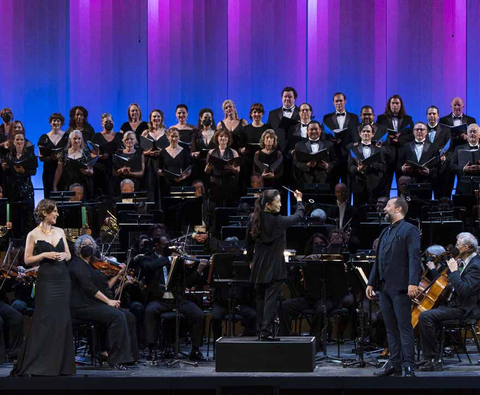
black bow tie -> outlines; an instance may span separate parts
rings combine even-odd
[[[308,126],[308,122],[307,124],[301,123],[301,127],[307,127]]]
[[[420,142],[416,141],[415,140],[415,144],[418,145],[424,145],[425,141]]]
[[[479,148],[477,144],[476,146],[470,146],[470,149],[478,149]]]
[[[282,108],[282,111],[285,112],[293,112],[293,109],[291,108]]]
[[[462,115],[458,116],[453,116],[454,121],[456,119],[461,120],[462,119]]]
[[[313,141],[314,140],[309,140],[311,144],[319,144],[319,140]]]
[[[371,144],[366,144],[362,143],[363,148],[364,147],[366,147],[370,148],[371,146]]]
[[[342,113],[336,113],[337,117],[342,116],[346,116],[346,113],[344,112]]]
[[[428,132],[436,131],[437,126],[434,127],[430,127],[429,125],[429,131]]]
[[[393,114],[392,117],[397,118],[399,117],[399,114]]]

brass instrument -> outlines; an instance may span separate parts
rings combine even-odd
[[[112,238],[116,238],[119,231],[119,227],[117,218],[109,211],[107,209],[108,216],[105,220],[105,224],[101,226],[101,233],[105,236],[111,237]]]

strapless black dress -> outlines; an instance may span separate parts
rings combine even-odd
[[[69,303],[70,305],[71,281],[65,261],[46,260],[41,261],[35,288],[35,310],[30,329],[26,336],[18,359],[18,363],[12,372],[13,375],[26,376],[47,376],[72,375],[76,374],[74,346]],[[53,251],[60,252],[66,251],[62,238],[56,246],[42,240],[37,241],[35,249],[36,254]]]

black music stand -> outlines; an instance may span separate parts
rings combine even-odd
[[[432,187],[431,183],[412,183],[407,185],[407,188],[411,195],[416,197],[422,200],[431,200],[432,198]]]
[[[82,228],[83,224],[82,219],[82,202],[70,202],[66,203],[58,204],[57,207],[60,215],[57,220],[57,225],[63,229],[78,229]]]
[[[309,290],[314,293],[320,292],[320,296],[324,307],[323,312],[323,325],[321,339],[317,340],[322,342],[323,355],[316,358],[316,363],[329,361],[334,362],[342,362],[338,359],[327,355],[327,336],[328,320],[326,308],[326,299],[327,295],[342,295],[346,294],[348,290],[348,286],[343,263],[323,259],[319,261],[304,261],[305,265],[303,268],[305,284],[305,288],[308,294]]]
[[[172,293],[175,303],[175,346],[174,359],[165,364],[169,368],[177,364],[186,364],[192,366],[198,367],[198,363],[179,359],[180,327],[180,310],[184,297],[186,285],[185,264],[185,259],[181,256],[177,256],[172,261],[172,262],[169,274],[165,287],[166,291]]]
[[[202,225],[202,197],[197,197],[186,187],[181,188],[180,188],[169,196],[164,197],[164,214],[166,226],[170,229],[174,229],[177,231],[181,231],[183,227],[189,225],[193,226]]]
[[[229,319],[227,322],[227,335],[231,337],[233,334],[233,328],[235,321],[235,317],[236,287],[242,284],[249,283],[250,273],[249,264],[242,261],[236,261],[237,254],[229,253],[218,253],[213,255],[212,264],[210,268],[208,281],[211,287],[228,287],[228,313]]]
[[[75,197],[75,192],[73,191],[54,191],[50,192],[50,200],[54,200],[57,204],[68,203],[70,202],[70,198]]]
[[[360,268],[365,276],[368,276],[374,263],[370,261],[356,262],[354,265],[353,256],[347,264],[349,279],[349,283],[354,291],[354,306],[359,306],[356,308],[357,320],[358,336],[356,336],[356,351],[357,357],[355,361],[344,359],[342,361],[344,368],[351,367],[355,367],[364,368],[368,366],[378,367],[378,363],[375,362],[365,361],[364,357],[365,335],[366,329],[368,329],[371,337],[371,327],[372,301],[369,299],[369,314],[365,316],[363,308],[366,292],[367,283],[365,281],[367,277],[363,278]],[[359,303],[357,304],[356,295],[358,289],[361,295]]]

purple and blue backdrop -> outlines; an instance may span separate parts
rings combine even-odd
[[[217,121],[222,118],[221,102],[228,98],[235,101],[240,117],[247,118],[250,105],[255,102],[263,103],[267,111],[280,105],[280,91],[285,86],[295,86],[299,93],[297,103],[310,102],[318,119],[332,110],[332,94],[337,91],[346,92],[348,110],[358,113],[363,104],[372,104],[377,115],[383,113],[388,96],[399,93],[403,98],[407,112],[417,120],[425,120],[425,109],[432,104],[438,105],[442,115],[449,112],[449,102],[453,96],[464,97],[467,114],[479,116],[480,92],[480,52],[474,38],[479,36],[480,1],[472,0],[130,0],[1,0],[0,5],[0,107],[11,107],[15,118],[24,122],[29,140],[35,143],[41,134],[49,131],[48,116],[54,112],[62,112],[68,120],[69,109],[76,104],[88,108],[90,122],[96,130],[100,130],[100,113],[113,113],[117,129],[126,119],[126,109],[131,102],[140,103],[145,120],[151,109],[160,108],[165,112],[167,126],[176,123],[174,111],[178,102],[189,105],[189,121],[196,124],[198,111],[204,107],[212,107]],[[41,168],[34,182],[36,188],[41,188]]]

